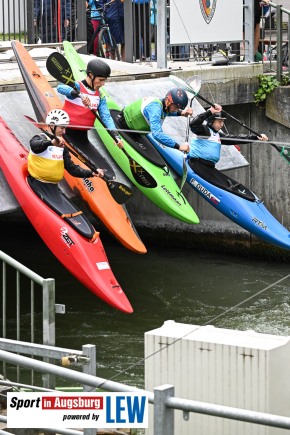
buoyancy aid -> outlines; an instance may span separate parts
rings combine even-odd
[[[65,97],[65,102],[63,108],[69,115],[71,128],[75,128],[79,130],[87,130],[91,127],[93,127],[96,118],[92,111],[84,106],[82,102],[81,98],[76,98],[72,100]],[[94,91],[90,90],[84,86],[82,82],[78,82],[80,86],[80,92],[89,96],[91,103],[91,107],[93,110],[97,110],[100,103],[100,95],[99,90]]]
[[[219,133],[209,128],[210,134],[209,138],[203,139],[205,138],[200,138],[194,134],[193,134],[191,143],[190,150],[188,157],[191,158],[200,158],[211,161],[215,163],[219,162],[221,150],[221,141]]]
[[[63,179],[64,175],[64,166],[63,153],[64,149],[62,148],[51,145],[49,145],[46,150],[36,155],[31,149],[28,156],[28,171],[31,176],[41,181],[54,183],[58,183]]]
[[[146,97],[137,100],[125,107],[123,112],[126,123],[130,129],[135,130],[146,131],[150,131],[149,121],[144,114],[144,110],[150,103],[154,102],[158,102],[162,107],[162,102],[157,98],[150,97]]]

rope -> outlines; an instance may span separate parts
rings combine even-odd
[[[98,386],[98,388],[102,387],[107,382],[115,379],[124,373],[138,365],[144,364],[145,361],[160,353],[165,349],[167,349],[171,346],[177,343],[186,337],[202,328],[207,325],[212,324],[218,319],[253,299],[260,295],[266,291],[279,284],[289,278],[290,278],[290,273],[282,278],[271,284],[247,298],[243,300],[237,304],[227,309],[220,314],[212,318],[206,322],[199,326],[194,328],[187,333],[173,341],[173,342],[152,353],[146,357],[139,360],[135,363],[126,368],[127,369],[122,370],[118,373]]]

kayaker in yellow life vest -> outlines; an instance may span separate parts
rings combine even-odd
[[[82,178],[99,177],[103,177],[104,173],[102,169],[98,169],[96,173],[90,170],[84,169],[72,162],[69,152],[64,146],[63,134],[65,134],[65,130],[70,121],[68,114],[64,110],[56,109],[49,112],[46,119],[46,123],[49,127],[48,131],[57,138],[52,139],[44,133],[36,134],[30,141],[30,151],[28,157],[28,171],[31,177],[41,183],[51,183],[56,184],[62,180],[64,176],[64,169],[66,169],[72,176]]]
[[[163,132],[162,128],[162,124],[166,116],[183,116],[187,117],[192,115],[192,110],[190,107],[186,107],[188,103],[188,97],[186,93],[183,89],[176,87],[168,91],[164,99],[149,97],[139,99],[125,107],[119,119],[121,127],[125,129],[145,131],[151,132],[154,139],[166,146],[188,152],[189,150],[189,143],[178,144],[173,138]]]

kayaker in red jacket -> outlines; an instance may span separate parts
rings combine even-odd
[[[93,58],[87,65],[86,73],[87,75],[84,80],[73,83],[78,92],[68,85],[60,84],[57,87],[57,91],[61,94],[65,96],[65,102],[63,108],[70,116],[70,128],[67,129],[65,136],[69,142],[73,141],[75,145],[83,149],[90,158],[94,161],[94,156],[97,152],[96,149],[90,142],[87,135],[89,129],[93,127],[96,117],[92,110],[97,111],[101,119],[113,137],[118,147],[122,149],[123,145],[122,140],[117,130],[108,108],[105,96],[100,94],[100,89],[105,83],[111,73],[111,69],[107,63],[98,58]]]

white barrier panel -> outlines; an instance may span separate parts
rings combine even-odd
[[[66,393],[55,392],[51,393],[7,393],[7,428],[50,428],[52,424],[59,428],[120,428],[148,428],[148,399],[146,394],[130,393],[105,393],[101,392],[83,393]]]
[[[170,0],[170,44],[197,44],[233,41],[241,41],[243,38],[243,0]]]

